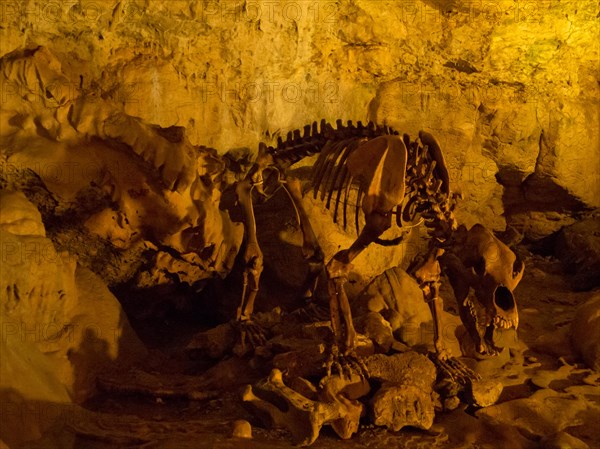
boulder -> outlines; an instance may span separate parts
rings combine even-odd
[[[389,355],[376,354],[365,359],[365,364],[369,372],[369,378],[382,383],[382,387],[377,391],[371,400],[369,410],[372,421],[375,425],[384,426],[396,432],[406,426],[428,429],[432,426],[435,415],[435,407],[433,387],[437,373],[435,366],[427,357],[414,352]]]
[[[387,384],[377,391],[370,403],[373,423],[378,426],[384,426],[393,431],[398,431],[404,427],[409,426],[427,430],[432,427],[435,414],[435,408],[430,391],[424,391],[419,388],[412,385],[405,385]]]
[[[76,257],[66,252],[57,252],[51,240],[44,237],[45,229],[35,208],[22,194],[2,190],[0,203],[2,264],[0,307],[2,331],[2,358],[0,382],[3,403],[14,412],[2,414],[0,437],[10,445],[38,438],[59,419],[63,419],[73,402],[82,403],[96,392],[96,378],[100,373],[133,364],[146,356],[146,350],[132,329],[119,303],[99,277],[88,270],[77,265]],[[20,416],[28,418],[14,420]]]
[[[476,416],[488,423],[514,425],[523,435],[533,438],[539,438],[557,434],[569,427],[582,425],[587,426],[597,426],[597,418],[600,408],[597,403],[587,401],[583,398],[583,394],[595,394],[597,387],[586,386],[568,388],[566,393],[560,393],[550,389],[540,389],[527,398],[513,400],[482,409],[477,412]]]
[[[595,292],[587,301],[578,307],[573,321],[571,325],[571,342],[573,347],[580,357],[583,359],[587,366],[597,371],[600,371],[600,292]]]
[[[361,294],[355,302],[354,306],[357,316],[374,312],[380,314],[389,324],[394,335],[409,345],[421,343],[421,325],[432,322],[431,313],[423,298],[423,294],[416,281],[399,266],[394,266],[373,279]]]

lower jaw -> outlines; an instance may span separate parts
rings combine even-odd
[[[498,348],[493,345],[489,343],[487,343],[488,347],[488,349],[484,349],[484,351],[483,352],[479,351],[478,352],[480,356],[485,357],[494,357],[498,355],[502,352],[503,348]]]
[[[484,343],[476,350],[481,358],[490,358],[496,356],[502,352],[503,348],[497,347],[493,339],[494,333],[497,329],[491,324],[486,327],[486,331],[482,337],[481,335],[481,341]]]
[[[516,342],[518,342],[517,331],[514,327],[508,329],[496,328],[492,325],[487,327],[485,334],[481,338],[483,345],[483,352],[479,351],[480,347],[475,349],[481,359],[494,357],[500,355],[506,348],[517,347]]]

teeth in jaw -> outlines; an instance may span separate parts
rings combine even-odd
[[[505,329],[509,329],[513,327],[513,323],[511,321],[507,320],[500,316],[495,316],[493,320],[493,322],[494,326],[500,328]]]

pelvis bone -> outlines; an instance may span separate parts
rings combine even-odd
[[[242,398],[245,404],[251,408],[267,425],[287,429],[292,435],[294,444],[306,446],[311,444],[316,440],[323,425],[329,424],[341,438],[347,439],[357,432],[361,415],[363,411],[363,405],[355,399],[349,399],[342,390],[362,391],[359,395],[368,393],[368,383],[358,375],[354,375],[355,379],[344,379],[339,376],[330,376],[322,387],[317,400],[312,400],[302,395],[284,384],[281,370],[273,369],[268,377],[253,386],[248,385],[244,390]]]
[[[519,322],[517,306],[513,292],[523,276],[524,265],[510,249],[481,224],[475,224],[468,232],[463,225],[456,231],[454,244],[449,252],[444,255],[441,261],[452,286],[459,308],[461,319],[474,342],[477,352],[483,355],[496,355],[502,348],[502,333],[509,329],[517,329]]]

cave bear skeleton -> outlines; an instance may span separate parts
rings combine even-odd
[[[334,348],[340,357],[354,357],[356,338],[349,301],[344,288],[354,259],[373,243],[388,246],[400,244],[410,228],[406,223],[412,223],[419,215],[427,228],[430,238],[428,252],[416,258],[407,269],[418,283],[431,310],[434,326],[434,346],[438,363],[453,362],[446,351],[441,332],[441,317],[442,303],[439,294],[442,254],[455,243],[453,236],[458,227],[453,212],[457,196],[451,193],[448,172],[440,145],[432,134],[421,130],[415,141],[386,126],[348,122],[345,127],[339,119],[335,128],[324,120],[287,134],[287,140],[279,138],[276,146],[259,145],[258,157],[247,175],[236,187],[238,201],[243,210],[246,245],[244,256],[244,287],[236,318],[239,324],[250,324],[263,266],[263,255],[258,243],[252,191],[266,199],[266,190],[284,189],[294,206],[303,237],[302,252],[309,268],[303,288],[305,298],[311,298],[316,288],[319,275],[325,270],[331,323],[334,336]],[[289,175],[288,170],[292,165],[313,154],[319,155],[312,169],[312,187],[315,199],[320,197],[332,214],[335,222],[341,221],[345,230],[353,214],[357,236],[350,246],[339,251],[326,263],[302,201],[302,188],[299,180]],[[515,265],[516,273],[509,284],[500,289],[506,300],[520,279],[523,267]],[[387,240],[381,237],[394,223],[400,228],[400,236]],[[467,275],[455,268],[452,285],[465,287],[457,278]],[[353,205],[349,201],[350,188],[358,189]],[[364,226],[360,229],[360,214],[364,215]],[[466,314],[460,314],[463,321],[471,317]],[[450,364],[445,367],[451,369],[459,366]]]

